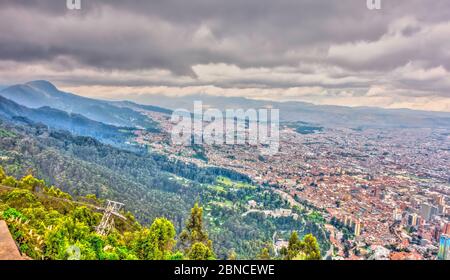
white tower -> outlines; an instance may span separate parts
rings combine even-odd
[[[100,223],[97,227],[97,233],[101,235],[107,235],[114,225],[114,218],[111,216],[117,216],[121,217],[123,216],[119,214],[119,210],[125,205],[123,203],[107,200],[107,206],[105,210],[104,214]]]

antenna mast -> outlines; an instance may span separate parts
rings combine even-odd
[[[121,217],[123,216],[119,214],[119,210],[125,205],[123,203],[107,200],[107,206],[105,210],[104,214],[100,223],[97,227],[97,231],[96,232],[101,235],[107,235],[114,225],[114,218],[111,216],[117,216]]]

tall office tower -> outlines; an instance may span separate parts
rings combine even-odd
[[[354,234],[357,238],[360,235],[361,231],[361,223],[358,221],[356,221],[354,227]]]
[[[442,232],[442,234],[450,236],[450,223],[446,223],[443,227]]]
[[[396,221],[401,221],[402,219],[402,213],[400,209],[396,208],[395,210],[394,208],[393,215],[393,219]]]
[[[434,228],[433,233],[433,237],[435,240],[439,240],[442,233],[442,227],[440,225],[436,225]]]
[[[441,260],[450,260],[450,236],[446,235],[442,235],[440,239],[439,248],[438,259]]]
[[[414,214],[409,214],[408,219],[408,225],[411,226],[416,226],[417,224],[417,214],[413,213]]]
[[[438,212],[437,214],[440,215],[445,214],[446,208],[446,206],[444,205],[439,205],[437,206]]]
[[[423,219],[427,221],[431,220],[433,216],[437,214],[438,210],[437,207],[431,205],[427,203],[422,203],[424,204],[421,204],[420,214]]]
[[[352,220],[350,216],[345,216],[344,221],[344,226],[348,227],[351,226]]]
[[[422,218],[423,217],[426,221],[427,220],[430,218],[431,214],[431,205],[423,203],[424,204],[421,204],[420,214]]]
[[[437,196],[435,200],[436,200],[437,205],[442,206],[446,205],[445,204],[445,197],[442,195],[438,195],[440,196]]]
[[[432,206],[431,209],[431,218],[433,218],[433,216],[438,215],[438,210],[439,212],[438,207],[434,206]]]

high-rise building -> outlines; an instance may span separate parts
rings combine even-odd
[[[433,233],[433,237],[435,240],[439,240],[442,233],[442,229],[440,225],[438,225],[434,227]]]
[[[396,221],[401,221],[402,219],[402,214],[401,210],[396,208],[395,210],[394,208],[393,215],[393,219]]]
[[[417,224],[417,218],[418,218],[417,214],[413,213],[414,214],[410,214],[408,217],[408,225],[411,226],[416,226]]]
[[[434,218],[433,217],[433,216],[438,215],[438,208],[436,206],[432,206],[431,209],[431,214],[430,219]]]
[[[446,235],[441,235],[439,246],[438,259],[441,260],[450,260],[450,236]]]
[[[357,238],[360,235],[361,231],[361,223],[358,221],[356,221],[354,227],[354,234]]]
[[[437,204],[437,205],[442,206],[446,205],[445,204],[445,199],[443,195],[438,195],[440,196],[437,196],[435,200]]]
[[[431,214],[431,206],[432,205],[423,203],[422,205],[421,203],[420,213],[421,217],[422,217],[427,220],[430,218]]]
[[[347,216],[345,216],[344,221],[344,226],[349,227],[351,226],[352,221],[351,217]]]
[[[437,207],[431,205],[427,203],[422,203],[421,206],[420,213],[421,217],[427,221],[431,220],[433,216],[437,214],[438,210]]]
[[[417,226],[424,226],[425,222],[425,219],[423,217],[419,216],[417,216]]]
[[[446,223],[443,227],[442,232],[442,234],[449,236],[450,236],[450,223]]]
[[[355,227],[356,222],[352,220],[351,221],[349,225],[349,228],[352,229],[356,228]]]

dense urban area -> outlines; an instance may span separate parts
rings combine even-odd
[[[281,125],[279,153],[272,156],[262,156],[257,146],[245,145],[203,145],[201,151],[196,147],[170,145],[170,132],[173,125],[168,116],[152,112],[150,116],[160,122],[165,133],[157,134],[137,132],[136,142],[149,145],[152,150],[186,161],[206,166],[211,165],[229,168],[247,175],[260,185],[270,187],[284,196],[291,204],[309,212],[316,211],[328,233],[331,246],[328,256],[333,259],[434,259],[438,254],[440,243],[446,244],[450,229],[449,219],[450,147],[450,131],[443,129],[351,129],[342,128],[328,129],[320,127],[313,129],[304,129],[289,124]],[[264,211],[256,201],[248,201],[251,211]],[[280,246],[286,245],[283,240],[277,240]],[[291,216],[290,211],[277,213]]]

